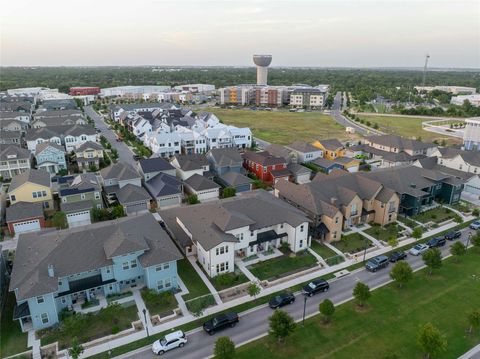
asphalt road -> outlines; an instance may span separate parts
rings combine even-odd
[[[272,310],[263,305],[240,317],[240,322],[233,328],[229,328],[210,336],[200,329],[187,333],[188,343],[184,348],[177,348],[166,353],[161,357],[168,358],[197,359],[207,358],[213,354],[213,347],[217,338],[221,336],[229,336],[237,345],[264,335],[268,332],[268,317],[272,314]],[[389,275],[392,265],[375,273],[368,272],[363,268],[337,280],[331,282],[330,290],[326,293],[321,293],[307,299],[306,306],[306,315],[312,315],[318,312],[318,304],[326,298],[328,298],[337,304],[351,299],[354,286],[359,281],[366,283],[372,289],[386,284],[391,280]],[[297,320],[301,320],[303,315],[304,298],[302,294],[297,294],[295,303],[281,308],[288,312]],[[150,346],[122,356],[122,358],[155,358]],[[423,258],[408,255],[407,260],[414,270],[423,266]],[[447,241],[447,245],[441,249],[444,256],[449,254],[449,248],[455,241]],[[462,236],[459,240],[466,243],[469,230],[469,228],[462,230]]]
[[[114,131],[108,128],[102,116],[97,113],[91,106],[85,107],[85,112],[95,123],[95,127],[101,131],[100,134],[104,136],[118,152],[119,156],[119,160],[123,162],[131,165],[136,169],[136,162],[133,158],[133,154],[132,152],[125,143],[116,141],[117,136]]]

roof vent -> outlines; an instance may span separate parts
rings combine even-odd
[[[54,277],[54,268],[52,264],[49,264],[48,267],[48,276],[52,278]]]
[[[330,198],[330,202],[332,205],[336,205],[335,204],[337,200],[337,198],[333,197]]]
[[[416,184],[415,183],[411,183],[410,186],[412,188],[416,188]]]

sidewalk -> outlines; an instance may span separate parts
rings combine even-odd
[[[308,249],[307,247],[308,252],[316,258],[319,264],[320,264],[324,267],[328,267],[328,265],[322,257],[309,247]]]
[[[188,259],[195,270],[207,287],[213,296],[218,306],[219,305],[223,303],[217,291],[203,272],[198,266],[195,260],[192,256],[189,256]]]
[[[473,348],[458,358],[459,359],[480,359],[480,345],[478,345]]]

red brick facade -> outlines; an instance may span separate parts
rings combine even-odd
[[[8,222],[7,224],[9,232],[13,237],[14,233],[14,226],[12,226],[16,223],[19,223],[28,221],[32,221],[38,219],[40,224],[40,228],[45,228],[45,221],[44,217],[34,217],[30,218],[26,218],[21,220]]]

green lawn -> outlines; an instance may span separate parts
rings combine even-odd
[[[185,257],[184,259],[177,261],[177,266],[178,272],[182,280],[190,293],[181,297],[185,300],[190,300],[194,298],[208,294],[210,294],[210,292],[204,283],[190,263]]]
[[[359,233],[353,233],[346,236],[342,236],[340,241],[335,241],[331,243],[331,244],[344,253],[356,253],[362,251],[365,247],[365,243],[369,247],[373,247],[373,244],[367,239]]]
[[[70,314],[63,319],[58,327],[53,327],[48,329],[37,331],[37,334],[41,340],[42,345],[49,344],[58,341],[60,349],[69,348],[72,338],[77,337],[80,343],[83,343],[130,328],[132,322],[138,320],[137,308],[134,302],[131,302],[120,305],[116,304],[112,304],[96,313],[80,314]]]
[[[239,285],[248,281],[248,279],[240,270],[236,269],[235,273],[228,273],[216,276],[210,280],[217,291],[221,291],[228,288]]]
[[[443,207],[438,207],[433,209],[411,217],[413,219],[420,222],[425,223],[432,221],[436,223],[440,223],[449,219],[453,218],[456,214],[451,210],[447,208]]]
[[[171,292],[167,292],[157,293],[153,290],[149,290],[148,288],[144,288],[141,290],[141,294],[150,315],[155,315],[157,314],[161,316],[166,314],[170,314],[174,309],[178,307],[177,301],[175,297]]]
[[[311,246],[310,248],[318,254],[325,260],[328,258],[337,256],[337,253],[329,248],[325,245],[317,241],[313,240],[311,242]]]
[[[261,359],[306,358],[332,358],[336,359],[351,358],[385,358],[389,355],[396,354],[395,358],[421,359],[423,355],[416,341],[416,334],[420,325],[431,322],[446,335],[448,343],[447,351],[434,358],[443,359],[456,358],[480,342],[480,329],[472,335],[466,335],[468,313],[479,308],[480,282],[476,278],[480,278],[479,253],[472,251],[459,263],[449,260],[445,261],[443,267],[430,277],[423,271],[416,274],[413,280],[402,289],[398,289],[396,285],[391,284],[373,292],[366,311],[358,311],[354,303],[349,302],[337,308],[331,324],[327,326],[323,324],[319,315],[307,320],[304,328],[300,324],[286,343],[281,345],[267,337],[238,348],[234,359],[252,358]]]
[[[13,321],[13,311],[15,303],[15,295],[10,292],[7,295],[5,306],[1,315],[0,328],[1,339],[0,340],[0,357],[4,358],[27,350],[27,334],[21,332],[20,325],[17,320]]]
[[[289,144],[296,140],[300,140],[308,142],[312,142],[319,139],[333,138],[337,138],[341,140],[348,140],[353,138],[345,132],[345,128],[336,123],[330,116],[316,112],[293,113],[285,111],[255,111],[236,109],[237,110],[214,108],[208,108],[203,110],[214,113],[224,123],[240,127],[250,127],[254,136],[269,142],[281,144]]]
[[[401,222],[407,226],[408,227],[412,229],[416,228],[416,227],[420,226],[420,225],[408,217],[405,218],[403,215],[398,215],[397,218],[397,220]]]
[[[392,223],[382,227],[379,225],[372,225],[372,227],[364,231],[366,233],[379,240],[385,241],[387,243],[390,238],[397,238],[398,236],[398,232],[404,228],[399,226],[396,223]]]
[[[316,258],[307,251],[303,251],[294,256],[285,255],[255,264],[248,267],[252,274],[261,280],[273,280],[286,275],[290,274],[312,267],[316,265]]]
[[[395,134],[409,138],[416,138],[420,136],[423,141],[431,141],[436,140],[440,141],[444,140],[451,144],[456,144],[461,143],[461,139],[423,130],[422,127],[422,122],[429,120],[425,118],[410,117],[404,116],[398,117],[366,115],[359,115],[360,118],[366,121],[370,121],[372,124],[377,123],[380,131],[391,134]]]

